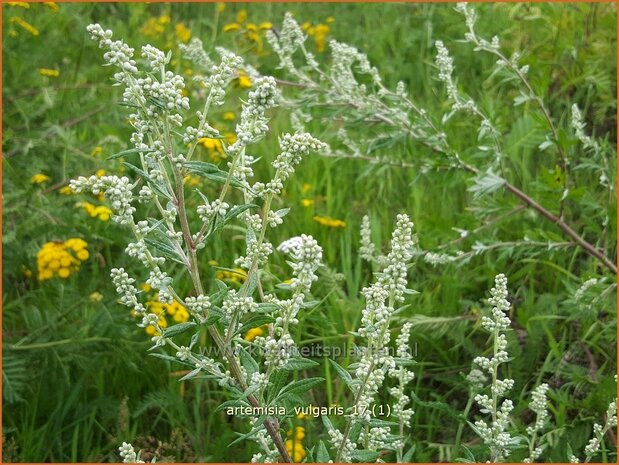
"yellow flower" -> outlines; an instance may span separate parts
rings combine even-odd
[[[29,279],[30,278],[33,276],[33,271],[28,268],[24,266],[22,266],[21,268],[24,276],[25,277]]]
[[[225,3],[221,2],[217,2],[219,3],[216,3],[216,10],[219,14],[220,13],[224,12],[226,7]]]
[[[30,4],[26,2],[7,2],[6,4],[13,7],[19,7],[27,9],[30,8]]]
[[[335,22],[335,18],[332,16],[330,16],[326,18],[326,23],[330,24],[331,23]]]
[[[301,411],[297,416],[298,419],[301,420],[305,420],[309,418],[308,415],[307,415]]]
[[[89,300],[93,302],[99,302],[103,299],[103,295],[100,293],[96,291],[89,295]]]
[[[43,4],[54,12],[60,11],[59,10],[59,5],[55,2],[44,2]]]
[[[214,162],[218,162],[222,159],[227,157],[223,149],[222,141],[220,139],[208,138],[198,138],[198,143],[208,150],[210,160]]]
[[[51,77],[59,77],[60,74],[58,70],[54,69],[42,68],[37,69],[42,76]]]
[[[76,252],[83,250],[87,247],[87,242],[80,238],[71,238],[64,242],[64,244],[66,247],[71,249]]]
[[[252,82],[248,75],[245,73],[241,71],[239,74],[238,79],[238,83],[241,88],[251,88],[252,86]]]
[[[311,25],[311,23],[309,22],[305,22],[301,25],[301,29],[306,32],[310,29]]]
[[[215,278],[221,280],[230,280],[239,283],[243,283],[247,280],[247,275],[246,271],[241,268],[236,268],[232,271],[222,270],[218,270],[216,273]]]
[[[75,193],[75,191],[69,186],[63,186],[63,187],[59,189],[59,193],[63,195],[74,195]]]
[[[186,175],[183,180],[183,184],[188,185],[192,187],[198,186],[200,183],[201,178],[199,176],[193,175]]]
[[[267,30],[272,29],[273,26],[271,22],[262,22],[261,24],[260,22],[259,28],[262,30]]]
[[[45,174],[39,173],[34,175],[31,178],[31,183],[36,184],[41,184],[46,182],[50,180],[51,178]]]
[[[103,148],[101,146],[97,146],[93,148],[91,152],[91,156],[95,156],[99,155],[103,152]]]
[[[152,289],[150,285],[145,283],[143,284],[141,284],[140,287],[141,288],[143,292],[147,293],[151,291]]]
[[[89,254],[88,250],[84,249],[83,249],[76,252],[76,255],[79,260],[84,261],[88,259],[89,258]]]
[[[308,199],[306,198],[301,200],[301,205],[304,207],[309,207],[313,206],[315,202],[314,199]]]
[[[295,430],[294,438],[295,440],[300,441],[305,438],[305,428],[301,426],[296,426],[294,432]],[[292,435],[292,431],[288,431],[287,433],[287,437],[291,437]]]
[[[176,37],[180,42],[187,43],[191,37],[191,30],[186,27],[184,23],[179,23],[175,25],[175,26]]]
[[[247,17],[247,11],[243,9],[239,11],[237,15],[237,21],[238,23],[242,23],[246,21]]]
[[[236,116],[234,112],[228,111],[223,114],[223,119],[226,121],[234,121],[236,118]]]
[[[312,185],[308,183],[304,183],[302,186],[302,189],[301,189],[304,194],[308,192],[312,189]]]
[[[244,336],[244,340],[251,342],[257,337],[262,335],[265,334],[265,327],[256,327],[250,329],[246,332]]]
[[[326,226],[336,228],[344,228],[346,227],[346,223],[342,220],[336,219],[329,217],[313,216],[313,220],[324,226]]]
[[[258,28],[258,27],[256,24],[252,23],[247,23],[245,26],[246,31],[257,32]]]
[[[317,51],[320,53],[324,52],[325,48],[326,41],[328,33],[330,30],[329,26],[322,24],[318,24],[315,29],[314,39],[315,41]]]
[[[210,260],[206,263],[210,266],[217,266],[218,264],[219,263],[215,260]]]
[[[40,33],[38,29],[27,22],[21,18],[17,16],[14,16],[9,19],[9,23],[13,23],[19,26],[34,36],[36,36],[40,35]]]
[[[304,459],[306,455],[306,451],[303,445],[298,441],[291,439],[287,439],[285,445],[287,450],[290,455],[293,462],[300,462]]]
[[[182,323],[188,321],[190,316],[188,312],[185,308],[181,306],[181,308],[177,310],[173,316],[174,321],[178,323]]]
[[[149,37],[156,37],[160,35],[165,31],[165,27],[170,21],[170,17],[167,15],[161,15],[163,16],[149,18],[139,31]]]
[[[71,273],[70,269],[66,268],[61,268],[58,270],[58,274],[62,279],[67,278],[69,277]]]
[[[223,29],[223,32],[229,32],[236,31],[240,30],[241,27],[240,24],[236,23],[228,23],[230,24],[226,24]]]
[[[108,221],[113,213],[111,209],[105,206],[96,206],[88,202],[80,202],[76,204],[76,207],[80,207],[84,209],[92,218],[97,218],[102,221]]]
[[[234,144],[236,142],[237,138],[236,134],[231,132],[225,132],[224,135],[226,142],[230,145]]]

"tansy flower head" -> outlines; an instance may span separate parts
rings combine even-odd
[[[175,25],[176,38],[181,42],[184,43],[190,42],[189,41],[191,37],[191,30],[186,27],[184,23],[179,23]]]
[[[245,73],[241,71],[238,77],[238,81],[239,87],[244,88],[251,88],[252,86],[252,82],[248,75]]]
[[[230,111],[229,112],[225,112],[223,115],[223,119],[226,121],[234,121],[236,117],[235,113]]]
[[[59,77],[60,74],[58,70],[54,69],[44,68],[39,68],[38,70],[40,75],[47,77]]]
[[[315,202],[314,199],[302,199],[301,201],[301,205],[304,207],[309,207],[313,206]]]
[[[346,227],[346,223],[342,220],[336,219],[329,217],[315,216],[314,215],[313,220],[324,226],[335,228],[344,228]]]
[[[9,6],[14,7],[19,7],[27,9],[30,8],[30,4],[26,2],[9,2],[5,3]]]
[[[14,16],[9,19],[9,23],[15,24],[19,26],[34,36],[36,36],[40,35],[40,33],[38,29],[27,22],[21,18],[17,16]]]
[[[63,195],[74,195],[75,193],[75,191],[69,186],[64,186],[59,189],[59,193]]]
[[[79,238],[71,238],[64,242],[48,242],[43,245],[37,255],[38,279],[42,281],[53,278],[55,276],[62,278],[67,278],[79,269],[80,262],[89,259],[89,251],[86,249],[87,243]]]
[[[258,327],[252,328],[247,331],[244,336],[244,340],[249,341],[247,342],[252,342],[256,337],[264,335],[266,333],[265,328],[265,326],[261,326],[263,327]]]
[[[306,457],[307,453],[304,447],[301,442],[293,439],[288,439],[285,443],[286,448],[293,462],[300,462]]]
[[[46,182],[50,180],[51,178],[45,174],[39,173],[34,175],[31,178],[31,183],[36,184],[41,184]]]
[[[96,291],[89,295],[89,300],[93,302],[99,302],[103,299],[103,295],[100,293]]]
[[[59,10],[59,5],[55,2],[44,2],[43,5],[44,5],[54,12],[60,11]]]

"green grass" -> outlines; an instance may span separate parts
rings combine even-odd
[[[508,105],[517,94],[512,84],[488,77],[493,60],[458,42],[464,31],[463,20],[446,4],[229,4],[220,15],[213,4],[108,4],[61,4],[58,13],[36,3],[28,9],[3,5],[3,453],[4,461],[117,461],[117,446],[124,440],[152,452],[161,440],[160,454],[177,461],[248,461],[255,450],[249,441],[227,448],[238,432],[249,431],[246,422],[214,410],[227,396],[216,383],[201,380],[178,383],[180,366],[147,355],[149,339],[116,299],[108,271],[120,265],[141,274],[140,266],[126,257],[127,232],[116,225],[88,217],[75,203],[91,197],[59,195],[58,189],[70,179],[104,169],[117,173],[122,165],[104,158],[130,146],[126,108],[119,106],[121,89],[111,86],[111,68],[102,67],[101,52],[84,31],[87,24],[97,21],[136,48],[146,43],[173,49],[178,73],[192,65],[180,60],[173,25],[183,21],[209,50],[219,44],[240,52],[263,73],[280,75],[274,55],[256,55],[221,29],[246,8],[249,21],[281,23],[285,11],[293,11],[298,21],[322,22],[333,15],[330,37],[355,45],[377,66],[389,88],[402,79],[414,101],[438,114],[449,111],[433,65],[435,39],[444,40],[454,57],[459,85],[483,107],[506,135],[507,165],[517,185],[552,206],[560,195],[553,177],[557,159],[536,149],[544,136],[524,108]],[[418,291],[393,326],[413,317],[417,358],[412,436],[416,449],[412,461],[455,460],[458,452],[452,445],[458,429],[464,423],[462,442],[474,452],[484,454],[474,434],[459,416],[467,404],[465,378],[474,357],[486,350],[487,339],[478,318],[495,273],[504,272],[509,278],[515,331],[510,332],[509,376],[517,380],[513,393],[518,424],[532,420],[527,408],[530,390],[541,381],[550,383],[554,440],[544,456],[547,461],[566,461],[566,445],[581,452],[615,392],[616,322],[614,291],[589,307],[573,302],[574,291],[590,276],[615,280],[577,248],[555,251],[492,252],[474,257],[464,266],[433,267],[420,260],[409,274],[410,286]],[[472,230],[480,224],[471,210],[470,175],[454,170],[418,171],[315,156],[304,161],[276,205],[293,207],[283,226],[269,234],[272,244],[301,233],[312,234],[324,248],[327,267],[314,296],[322,305],[303,314],[296,339],[329,346],[353,340],[364,303],[359,291],[372,280],[372,269],[358,257],[360,219],[370,213],[374,240],[386,246],[397,212],[411,213],[422,248],[429,249],[458,237],[453,227]],[[506,50],[524,49],[532,83],[561,127],[568,127],[572,102],[586,110],[587,130],[614,146],[616,139],[616,8],[612,4],[480,4],[478,27],[485,37],[499,34]],[[587,238],[615,257],[616,203],[609,204],[609,228],[605,233],[596,221],[601,215],[596,175],[585,170],[578,173],[568,218]],[[82,236],[89,244],[91,257],[71,278],[36,281],[36,254],[44,242]],[[535,239],[561,241],[566,239],[533,212],[524,211],[482,232],[483,242]],[[230,229],[202,252],[201,265],[211,290],[215,271],[207,263],[211,258],[228,268],[243,251],[244,232]],[[325,388],[313,389],[309,398],[314,405],[349,405],[351,400],[325,358],[308,376],[324,376]],[[270,133],[253,154],[265,157],[256,169],[256,178],[267,179],[279,133],[291,131],[286,110],[274,114]],[[452,143],[468,159],[476,160],[476,134],[466,117],[457,117],[446,127]],[[416,160],[426,155],[417,142],[404,142],[378,153],[397,159]],[[140,32],[149,18],[170,15],[166,32],[153,39]],[[334,129],[327,112],[310,126],[316,137],[329,137]],[[320,420],[306,421],[308,446],[326,437]],[[345,220],[347,228],[329,229],[311,220],[315,214]],[[274,260],[270,285],[290,277],[286,263]],[[18,15],[41,31],[35,37],[10,20]],[[616,461],[615,447],[607,442],[598,460]],[[30,184],[30,176],[40,172],[52,177],[43,187]],[[213,117],[221,125],[223,112],[240,110],[237,97]],[[506,210],[516,205],[512,198],[498,193],[493,198]],[[59,78],[42,77],[38,68],[59,69]],[[189,292],[189,279],[180,275],[177,287]],[[575,163],[585,155],[574,145],[570,153]],[[104,296],[99,303],[88,299],[95,290]],[[200,188],[207,194],[218,187],[203,183]],[[311,208],[300,205],[305,197],[315,201]],[[34,270],[34,278],[24,277],[23,268]],[[235,87],[231,94],[243,98],[244,91]],[[94,147],[102,147],[102,155],[92,156]],[[188,201],[196,206],[200,199],[194,194]],[[469,421],[479,414],[474,406]],[[356,131],[372,131],[365,124]],[[327,53],[317,57],[327,63]]]

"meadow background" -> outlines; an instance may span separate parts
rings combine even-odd
[[[120,173],[122,164],[105,158],[127,148],[130,132],[126,109],[119,105],[120,89],[111,86],[111,69],[102,67],[102,54],[85,32],[86,25],[97,21],[137,49],[147,42],[174,53],[174,69],[191,79],[191,64],[181,59],[177,44],[199,36],[209,51],[218,44],[239,52],[263,74],[281,74],[264,38],[263,22],[279,26],[287,10],[306,27],[319,62],[327,62],[325,41],[333,38],[352,44],[368,54],[390,88],[402,79],[415,101],[428,108],[444,105],[444,90],[436,78],[434,40],[443,40],[455,55],[458,80],[502,122],[512,119],[511,108],[493,104],[502,91],[482,71],[491,68],[492,60],[457,42],[465,32],[462,19],[449,4],[22,4],[3,4],[3,219],[3,364],[3,461],[42,462],[117,461],[117,446],[124,440],[176,461],[248,461],[253,453],[251,443],[227,447],[247,425],[214,410],[226,396],[214,382],[195,380],[180,382],[181,367],[145,354],[150,340],[125,308],[118,305],[108,272],[114,265],[140,269],[125,257],[126,231],[109,221],[104,202],[92,196],[73,195],[65,189],[69,179],[103,170]],[[606,278],[606,288],[616,279],[578,249],[522,251],[516,247],[475,255],[463,267],[451,264],[434,267],[420,260],[409,275],[411,287],[419,291],[401,318],[414,320],[413,339],[417,350],[413,434],[417,447],[412,461],[454,460],[454,442],[467,400],[466,377],[474,357],[485,351],[486,339],[478,319],[494,275],[503,271],[509,278],[515,331],[511,332],[509,376],[515,379],[515,416],[525,416],[529,390],[542,381],[549,383],[554,432],[546,460],[565,461],[566,444],[581,451],[615,394],[616,350],[615,289],[600,298],[576,301],[573,293],[589,278]],[[305,160],[287,187],[280,204],[292,207],[283,229],[273,232],[272,242],[302,233],[312,234],[325,249],[324,282],[317,292],[323,304],[304,315],[298,328],[300,343],[330,345],[351,341],[347,332],[357,328],[363,303],[358,291],[372,279],[371,268],[357,256],[361,215],[371,214],[374,239],[385,241],[400,210],[412,215],[421,246],[426,250],[459,237],[452,228],[474,229],[469,176],[457,171],[419,171],[316,156]],[[583,108],[588,132],[616,145],[616,7],[612,4],[480,4],[478,30],[488,37],[499,33],[507,50],[525,49],[532,80],[554,116],[564,125],[572,102]],[[520,187],[552,200],[556,168],[537,153],[540,135],[533,123],[524,119],[511,127],[506,152],[517,169]],[[39,251],[48,242],[63,243],[72,237],[84,239],[88,257],[66,277],[42,275]],[[583,207],[573,207],[574,225],[616,257],[616,205],[611,200],[609,226],[604,230],[588,221],[587,194],[598,181],[593,174],[579,186]],[[231,228],[203,254],[205,276],[240,281],[242,276],[218,274],[215,264],[231,269],[244,244],[242,232]],[[537,234],[543,219],[527,211],[499,222],[483,233],[487,240],[518,241]],[[346,404],[345,390],[323,358],[315,374],[326,378],[325,389],[313,391],[315,405]],[[276,149],[277,134],[291,129],[284,110],[274,117],[271,133],[257,154],[271,160]],[[240,107],[230,104],[214,116],[219,127],[232,129]],[[413,160],[419,147],[400,143],[383,149],[396,159]],[[304,419],[308,444],[325,433],[321,421]],[[475,143],[475,133],[455,128],[451,136],[461,148]],[[201,147],[200,159],[222,163],[216,146]],[[477,437],[465,426],[462,441],[474,448]],[[236,79],[232,92],[243,96],[246,82]],[[549,228],[552,240],[563,240],[558,229]],[[617,461],[605,448],[599,459]],[[317,138],[326,129],[313,122]],[[282,264],[274,264],[272,273],[284,273]],[[264,163],[256,177],[266,176]]]

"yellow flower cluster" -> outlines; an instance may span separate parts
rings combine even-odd
[[[157,37],[165,31],[166,27],[170,22],[170,16],[166,15],[160,15],[162,16],[149,18],[139,31],[147,37]]]
[[[175,323],[183,323],[189,320],[190,315],[186,308],[183,305],[176,301],[170,304],[161,303],[156,296],[145,304],[148,311],[159,316],[158,325],[160,328],[164,328],[168,327],[168,322],[166,315],[171,317]],[[150,336],[158,335],[157,329],[153,326],[147,326],[144,331]]]
[[[28,32],[34,36],[38,36],[40,35],[40,31],[35,27],[21,18],[21,17],[16,16],[12,16],[9,20],[10,24],[15,24]]]
[[[61,278],[68,278],[70,275],[78,270],[81,262],[89,259],[89,253],[87,249],[87,243],[83,240],[79,238],[71,238],[64,242],[49,242],[45,243],[37,254],[38,276],[39,281],[43,281],[57,276]]]
[[[59,71],[55,69],[43,68],[39,68],[39,74],[46,77],[59,77],[60,73]]]
[[[301,205],[304,207],[310,207],[314,205],[315,203],[314,199],[309,199],[305,198],[301,200]]]
[[[113,213],[111,209],[105,206],[96,206],[89,202],[80,202],[76,204],[76,207],[84,209],[89,216],[93,218],[97,218],[102,221],[108,221]]]
[[[208,151],[209,158],[211,162],[218,163],[223,159],[228,158],[226,154],[223,147],[223,142],[221,139],[207,138],[200,138],[197,143]],[[233,144],[236,140],[236,135],[231,132],[225,132],[224,136],[226,143]],[[235,115],[231,112],[227,112],[233,115]],[[225,114],[224,117],[225,120]]]
[[[263,39],[262,35],[267,30],[271,29],[273,26],[271,22],[262,22],[258,24],[251,22],[247,22],[247,10],[240,10],[237,15],[236,22],[229,23],[224,26],[223,32],[238,32],[239,44],[242,47],[248,45],[252,47],[253,51],[260,55],[264,54]]]
[[[252,86],[252,82],[250,78],[244,71],[240,71],[237,79],[239,87],[244,89],[247,88],[251,88]]]
[[[36,184],[41,184],[46,182],[50,180],[51,179],[50,177],[46,175],[41,173],[37,173],[31,177],[31,183]]]
[[[301,441],[305,438],[305,428],[300,426],[294,427],[294,436],[292,430],[287,433],[288,438],[285,443],[286,448],[293,462],[300,462],[306,457],[307,453]]]
[[[9,2],[5,3],[9,6],[14,7],[19,7],[27,9],[30,8],[30,4],[26,2]]]
[[[236,268],[232,271],[222,270],[217,270],[215,277],[220,280],[228,280],[233,281],[239,283],[243,283],[247,280],[247,275],[246,271],[241,268]]]
[[[265,335],[267,326],[266,325],[258,327],[252,328],[247,331],[244,336],[244,340],[250,342],[254,341],[256,337]]]
[[[328,34],[330,30],[329,24],[333,23],[336,20],[330,15],[325,21],[327,24],[320,23],[313,26],[310,22],[306,22],[301,26],[303,31],[313,38],[315,43],[317,52],[321,53],[324,52],[327,40]]]
[[[186,27],[184,23],[179,23],[175,25],[175,30],[176,36],[179,41],[183,43],[188,43],[191,37],[191,30]]]
[[[313,216],[313,220],[324,226],[335,228],[345,228],[347,223],[342,220],[336,219],[329,217]]]

